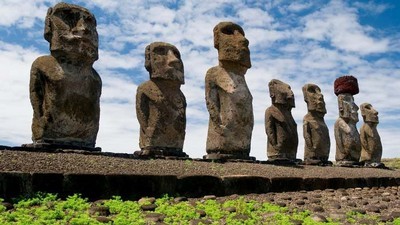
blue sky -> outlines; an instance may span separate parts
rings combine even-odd
[[[67,2],[84,6],[94,13],[98,22],[98,30],[100,42],[99,60],[93,65],[103,79],[100,128],[96,144],[105,151],[131,153],[138,149],[139,127],[135,112],[135,96],[137,85],[149,78],[144,66],[144,47],[153,41],[162,41],[171,43],[179,49],[184,63],[186,84],[181,88],[187,99],[187,124],[184,151],[192,157],[204,156],[208,122],[208,113],[205,106],[204,87],[204,77],[208,68],[217,65],[217,52],[213,47],[212,29],[219,21],[232,21],[242,26],[250,43],[252,66],[245,76],[253,98],[255,125],[253,132],[251,155],[261,160],[266,160],[266,137],[264,125],[264,111],[271,104],[267,83],[274,78],[290,84],[295,95],[296,107],[292,112],[297,124],[299,136],[298,159],[303,157],[302,119],[307,112],[301,89],[305,83],[314,83],[320,86],[325,97],[328,112],[325,119],[330,130],[331,146],[330,160],[334,160],[335,148],[333,125],[338,116],[337,99],[333,92],[333,81],[343,74],[350,74],[358,78],[360,93],[354,97],[358,105],[368,101],[379,111],[380,121],[378,127],[383,143],[383,157],[399,157],[400,153],[400,73],[400,1],[344,1],[338,0],[326,1],[291,1],[287,0],[265,1],[250,0],[246,1],[225,0],[187,1],[170,0],[166,1],[96,0],[88,1],[72,0]],[[44,20],[48,7],[55,5],[58,1],[48,0],[0,0],[0,92],[0,145],[18,146],[24,143],[30,143],[32,111],[28,91],[30,65],[38,56],[49,54],[48,43],[43,39]],[[362,120],[361,116],[357,126],[361,128]]]

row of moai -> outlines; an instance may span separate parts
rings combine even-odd
[[[32,64],[30,80],[30,98],[33,109],[32,134],[33,143],[22,147],[41,149],[81,149],[91,151],[100,151],[95,145],[99,125],[100,100],[102,81],[92,65],[98,58],[98,39],[95,16],[86,9],[76,5],[60,3],[48,10],[46,18],[44,37],[50,44],[50,55],[38,57]],[[252,96],[246,83],[244,75],[251,66],[249,43],[241,26],[231,22],[222,22],[214,27],[214,46],[218,51],[219,65],[211,68],[207,71],[205,79],[205,92],[207,108],[210,115],[205,160],[233,159],[254,160],[250,155],[251,137],[254,123],[252,103]],[[180,88],[184,83],[184,66],[178,49],[173,45],[162,42],[153,42],[145,48],[145,67],[151,78],[138,87],[136,97],[136,112],[140,127],[139,151],[134,152],[137,157],[163,157],[167,156],[188,157],[183,151],[186,123],[186,99]],[[377,112],[367,103],[360,105],[365,124],[361,127],[361,137],[356,128],[358,117],[358,108],[354,102],[353,95],[358,93],[357,80],[351,76],[344,76],[335,80],[335,93],[338,97],[340,115],[335,125],[336,153],[336,162],[342,166],[352,166],[361,161],[371,165],[379,164],[382,153],[382,147],[376,127],[378,121]],[[268,142],[267,147],[268,162],[299,162],[296,158],[298,143],[297,126],[290,111],[295,106],[294,95],[289,85],[281,81],[274,79],[269,82],[269,89],[272,105],[265,112],[265,125]],[[304,98],[308,108],[308,113],[304,118],[303,132],[305,140],[304,163],[314,165],[328,165],[330,143],[329,132],[324,120],[326,112],[325,103],[320,88],[314,84],[306,84],[303,88]]]

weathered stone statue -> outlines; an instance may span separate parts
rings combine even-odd
[[[357,79],[352,76],[343,76],[336,79],[334,85],[335,93],[338,97],[339,117],[336,122],[334,126],[334,131],[336,143],[336,161],[337,165],[342,166],[350,166],[357,165],[360,158],[361,151],[361,147],[360,136],[356,127],[356,123],[358,122],[358,106],[354,102],[353,96],[359,92]]]
[[[252,103],[252,96],[247,86],[244,75],[251,66],[250,58],[249,43],[242,28],[237,24],[230,22],[222,22],[214,27],[214,46],[218,51],[219,65],[211,68],[207,71],[205,82],[205,89],[207,108],[210,115],[207,142],[206,147],[207,155],[203,158],[210,159],[251,159],[249,156],[252,132],[254,121]]]
[[[295,107],[294,95],[289,85],[279,80],[273,79],[269,82],[269,91],[272,102],[272,106],[266,109],[265,116],[265,126],[267,137],[267,151],[268,161],[275,162],[284,161],[290,161],[295,162],[296,158],[298,143],[297,125],[291,113],[291,109]]]
[[[134,153],[137,155],[145,157],[162,156],[169,156],[188,157],[182,150],[185,136],[186,120],[186,102],[185,97],[179,88],[184,82],[184,68],[180,53],[176,47],[170,44],[161,42],[154,42],[147,46],[145,52],[145,67],[150,75],[150,80],[143,83],[138,87],[136,97],[136,111],[138,120],[140,124],[140,139],[139,143],[141,150]]]
[[[313,84],[307,84],[302,87],[304,99],[307,104],[308,112],[304,117],[303,122],[303,135],[305,140],[304,155],[304,164],[311,165],[327,165],[332,163],[328,161],[330,149],[330,144],[329,131],[327,126],[324,120],[324,116],[326,113],[326,109],[324,99],[320,89],[317,85]]]
[[[381,162],[382,152],[382,145],[381,140],[379,134],[377,130],[377,126],[379,122],[378,113],[372,106],[372,105],[368,103],[364,103],[360,106],[361,112],[364,122],[360,130],[361,146],[362,147],[361,152],[361,157],[360,161],[366,165],[364,166],[373,167],[385,167]]]
[[[101,79],[92,66],[98,58],[98,35],[96,29],[96,20],[93,14],[86,9],[76,5],[60,3],[49,9],[46,16],[44,37],[50,44],[51,55],[42,56],[33,61],[30,77],[30,98],[33,109],[32,134],[33,145],[25,145],[29,147],[46,147],[77,148],[89,150],[100,150],[94,149],[99,126],[100,107],[99,103],[102,84]]]

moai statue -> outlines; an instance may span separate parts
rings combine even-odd
[[[320,89],[317,85],[313,84],[307,84],[302,87],[304,99],[307,104],[308,112],[304,117],[303,122],[303,135],[305,140],[304,155],[304,164],[309,165],[331,165],[332,163],[328,161],[330,149],[330,144],[329,131],[324,119],[326,113],[326,109],[324,99]]]
[[[297,125],[290,111],[295,107],[295,102],[294,95],[289,85],[279,80],[273,79],[269,83],[269,89],[272,105],[266,109],[265,116],[265,126],[267,137],[267,154],[269,162],[282,163],[290,162],[295,163],[298,161],[296,158],[298,143]]]
[[[162,42],[153,42],[145,48],[145,67],[150,75],[150,80],[143,83],[137,88],[136,101],[136,111],[138,120],[140,124],[140,138],[139,143],[141,150],[134,153],[140,157],[173,156],[180,157],[188,157],[183,151],[186,123],[186,102],[184,94],[181,92],[180,87],[184,82],[184,68],[180,53],[176,47],[170,44]]]
[[[73,4],[59,3],[48,10],[45,22],[44,38],[49,42],[51,55],[42,56],[33,61],[30,77],[30,98],[33,109],[32,134],[33,144],[22,145],[26,147],[43,148],[66,148],[99,151],[101,148],[94,148],[99,127],[100,101],[102,82],[98,74],[93,68],[93,64],[98,58],[98,35],[96,29],[96,20],[93,14],[84,8]]]
[[[379,134],[377,130],[377,126],[379,122],[378,113],[372,106],[372,105],[368,103],[364,103],[360,106],[361,112],[364,122],[360,130],[361,146],[362,147],[361,152],[361,156],[360,160],[365,166],[370,167],[385,167],[383,163],[381,163],[382,151],[382,145],[381,140]]]
[[[205,89],[207,109],[210,115],[207,142],[206,147],[207,155],[203,157],[206,159],[254,159],[253,157],[249,157],[252,132],[254,121],[252,103],[252,96],[246,83],[244,75],[251,66],[250,58],[249,43],[242,28],[237,24],[230,22],[222,22],[214,27],[214,46],[218,51],[219,65],[211,68],[207,71],[205,81]]]
[[[361,147],[360,136],[356,127],[356,123],[358,122],[358,106],[354,102],[354,95],[359,93],[358,83],[356,78],[352,76],[343,76],[336,79],[334,83],[334,91],[338,98],[339,113],[339,117],[335,123],[334,127],[334,131],[336,143],[336,161],[337,165],[342,166],[351,166],[358,165],[360,157],[361,151]]]

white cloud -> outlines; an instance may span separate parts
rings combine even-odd
[[[313,39],[320,41],[327,41],[333,46],[341,50],[359,53],[363,55],[367,54],[384,52],[388,50],[389,40],[387,39],[378,39],[370,36],[371,31],[371,27],[361,25],[358,20],[357,12],[354,8],[350,8],[341,1],[331,1],[330,3],[318,11],[306,16],[303,20],[305,25],[303,32],[303,37]]]

